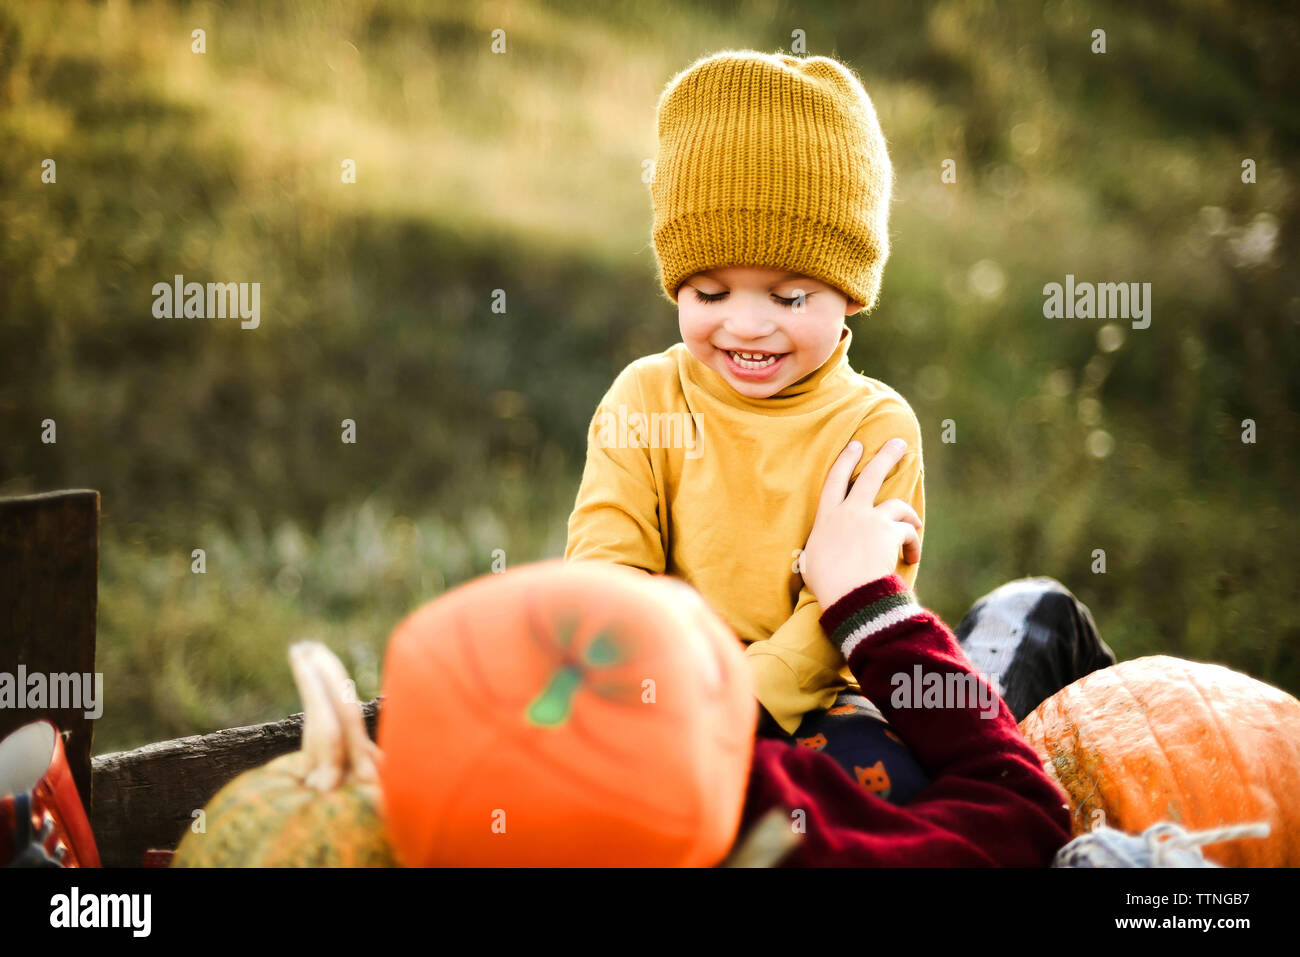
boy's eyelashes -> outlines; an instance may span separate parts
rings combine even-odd
[[[728,295],[727,291],[709,294],[692,287],[698,302],[705,303],[711,303],[719,301]],[[788,298],[773,294],[771,298],[787,307],[792,307],[802,299],[806,302],[815,293],[809,292],[799,296]]]

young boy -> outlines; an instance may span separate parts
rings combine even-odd
[[[664,293],[678,306],[682,343],[627,365],[604,396],[591,423],[583,480],[569,521],[566,559],[614,562],[679,577],[694,585],[747,645],[758,700],[780,730],[821,751],[834,727],[819,715],[875,713],[864,697],[838,694],[857,688],[842,656],[820,627],[821,607],[799,576],[798,555],[812,527],[824,477],[849,440],[861,441],[864,451],[853,475],[891,438],[902,438],[908,450],[882,486],[880,500],[899,498],[919,525],[925,513],[919,427],[909,405],[892,388],[851,370],[847,356],[852,337],[844,319],[875,304],[888,251],[887,227],[892,171],[874,108],[856,75],[833,59],[728,51],[703,58],[669,82],[658,103],[658,152],[652,189],[654,243]],[[897,800],[924,782],[899,782],[896,770],[891,783],[860,782]],[[900,559],[896,572],[911,588],[918,567]]]

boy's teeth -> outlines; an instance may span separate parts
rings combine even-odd
[[[761,354],[729,351],[729,354],[737,364],[745,368],[761,368],[772,364],[780,357],[770,354]]]

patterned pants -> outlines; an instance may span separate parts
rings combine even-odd
[[[954,632],[975,670],[994,683],[1018,723],[1050,695],[1087,674],[1116,662],[1113,652],[1101,639],[1089,610],[1058,582],[1049,578],[1026,578],[1007,583],[977,601]],[[806,713],[794,734],[788,737],[764,712],[759,735],[787,740],[794,746],[809,747],[830,755],[859,785],[894,804],[903,804],[929,784],[929,777],[908,747],[869,700],[857,692],[840,692],[830,709]]]

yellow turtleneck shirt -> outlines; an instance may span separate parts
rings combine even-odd
[[[787,733],[793,733],[805,712],[830,707],[838,690],[857,686],[842,657],[820,628],[821,607],[793,567],[812,528],[821,491],[831,465],[850,439],[862,441],[864,452],[853,473],[853,478],[890,437],[907,441],[908,452],[886,479],[877,502],[896,497],[910,504],[924,522],[923,470],[919,426],[908,403],[889,386],[851,370],[847,360],[852,333],[846,326],[834,353],[816,371],[765,399],[740,396],[721,376],[694,357],[684,343],[632,362],[619,374],[599,404],[590,424],[584,473],[569,522],[565,559],[606,561],[679,577],[693,585],[746,644],[758,700]],[[912,588],[918,567],[901,563],[896,571]]]

